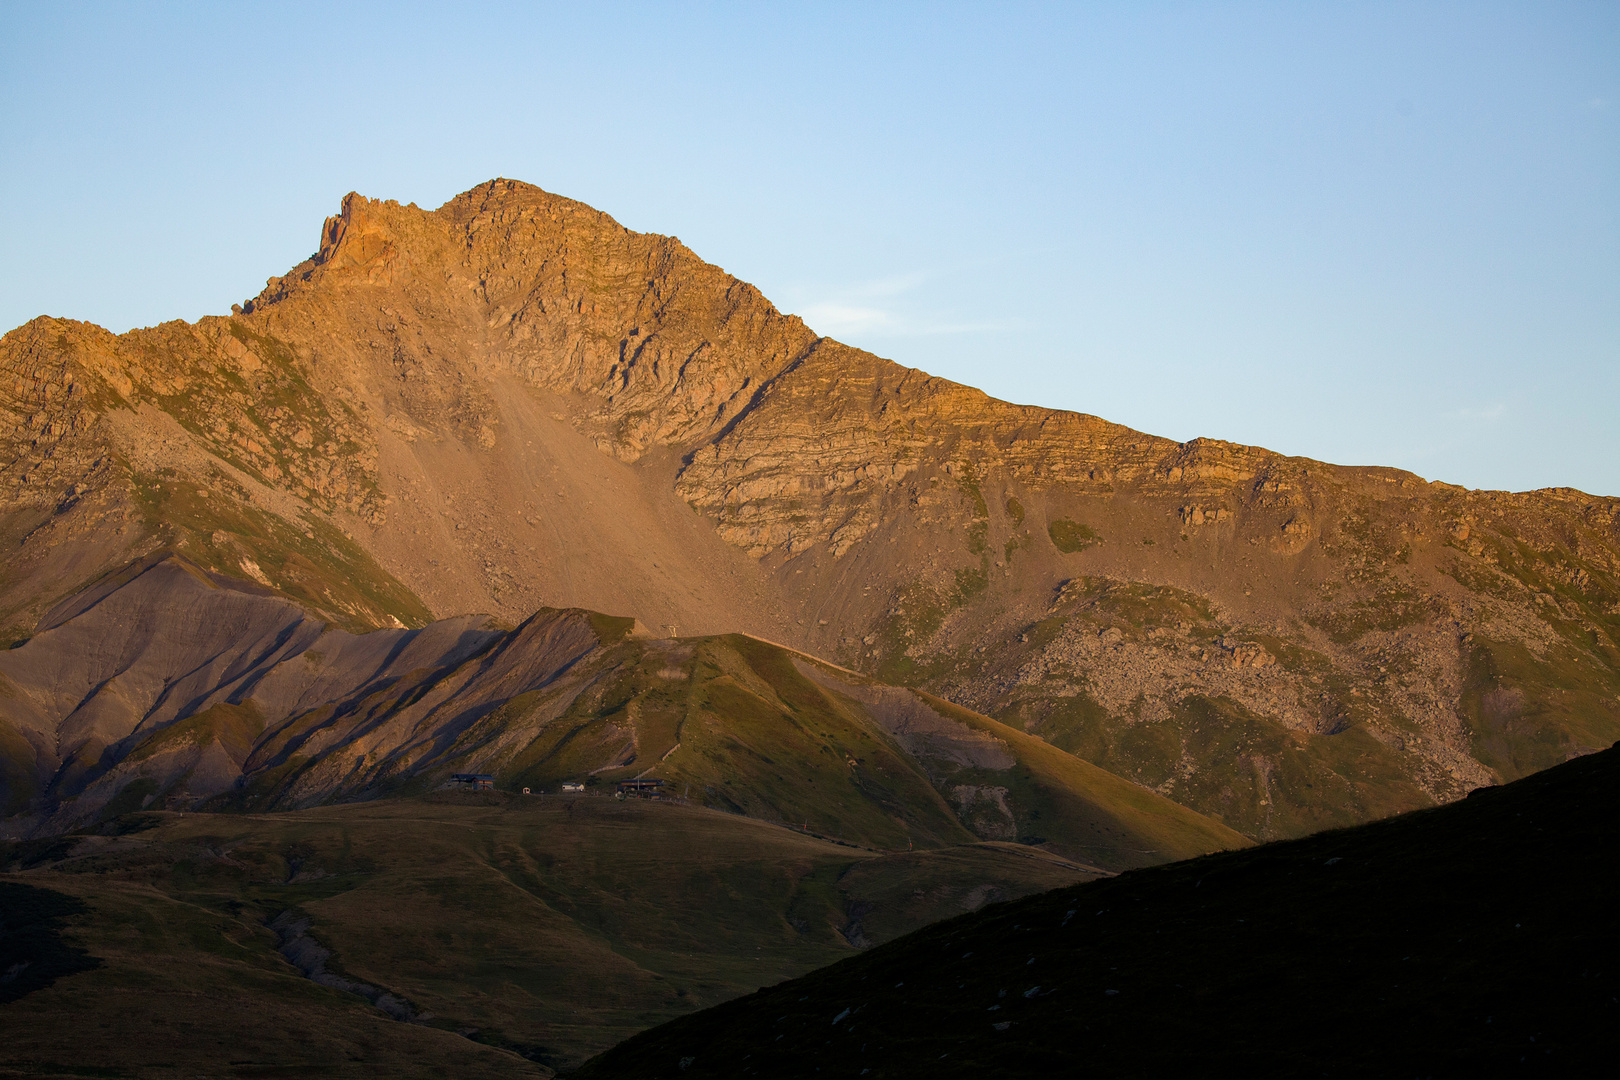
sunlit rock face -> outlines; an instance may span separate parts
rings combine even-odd
[[[1338,467],[1209,439],[1177,444],[1084,415],[1006,403],[825,338],[672,238],[628,231],[600,212],[525,184],[497,179],[430,211],[351,195],[320,230],[317,251],[231,315],[113,334],[87,324],[41,317],[0,340],[0,531],[10,548],[0,590],[0,622],[12,642],[34,634],[51,608],[108,573],[161,552],[275,592],[309,619],[353,634],[484,612],[513,627],[543,606],[631,615],[656,636],[750,632],[973,707],[1259,838],[1369,819],[1537,770],[1620,738],[1620,502],[1563,489],[1520,494],[1465,491],[1390,469]],[[995,784],[965,784],[988,822]]]

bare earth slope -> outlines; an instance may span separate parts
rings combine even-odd
[[[322,229],[320,249],[232,316],[113,334],[78,322],[39,318],[0,340],[0,537],[10,546],[0,585],[0,618],[13,640],[29,635],[51,607],[103,574],[161,550],[291,596],[315,619],[356,631],[488,611],[510,626],[542,607],[621,612],[669,636],[740,631],[771,638],[991,715],[1257,837],[1289,835],[1429,804],[1584,753],[1620,737],[1620,501],[1562,489],[1520,494],[1466,491],[1389,469],[1339,467],[1207,439],[1179,445],[1079,414],[1009,404],[823,338],[672,238],[629,232],[598,211],[520,183],[498,179],[430,211],[351,195]]]

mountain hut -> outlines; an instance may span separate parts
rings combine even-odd
[[[617,794],[624,797],[653,798],[658,798],[662,796],[662,788],[665,783],[663,779],[636,779],[634,780],[620,781],[616,786]]]

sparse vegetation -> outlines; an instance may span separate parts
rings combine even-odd
[[[1012,898],[1086,877],[1059,861],[1022,858],[991,844],[885,857],[709,810],[591,798],[446,795],[425,800],[380,802],[254,817],[146,813],[115,821],[97,835],[67,838],[53,846],[0,844],[0,901],[7,951],[23,946],[24,907],[44,894],[71,919],[74,948],[19,983],[0,1069],[109,1070],[264,1068],[341,1072],[353,1057],[400,1076],[542,1076],[546,1067],[566,1067],[657,1021],[713,1004],[852,954],[851,936],[871,945],[994,898]],[[311,983],[281,957],[269,924],[288,910],[310,921],[309,936],[330,953],[325,970],[381,988],[401,1001],[418,1022],[399,1024],[358,996]],[[198,993],[214,1002],[203,1016],[195,1010]]]
[[[1391,631],[1416,624],[1434,616],[1435,600],[1402,583],[1381,581],[1372,595],[1333,608],[1313,616],[1311,621],[1322,628],[1336,644],[1348,644],[1373,631]]]
[[[295,524],[240,499],[221,477],[205,488],[189,477],[134,475],[132,479],[133,496],[152,534],[175,551],[205,567],[242,580],[252,580],[275,587],[341,627],[361,631],[392,625],[424,626],[433,616],[420,599],[378,564],[366,550],[322,517],[311,516]]]
[[[204,746],[216,741],[245,758],[264,728],[264,720],[252,705],[238,705],[222,702],[207,709],[155,730],[132,749],[125,759],[132,763],[148,759],[158,752],[181,745]]]
[[[1088,526],[1066,518],[1057,518],[1048,524],[1048,533],[1052,543],[1060,551],[1066,553],[1076,553],[1102,543],[1102,537]]]
[[[1620,975],[1607,961],[1620,947],[1611,912],[1620,898],[1620,830],[1614,810],[1620,751],[1611,750],[1441,808],[1295,841],[1211,856],[1071,887],[956,918],[804,977],[638,1035],[579,1070],[580,1079],[667,1075],[713,1078],[758,1073],[793,1079],[832,1075],[1047,1078],[1055,1075],[1312,1074],[1347,1076],[1500,1072],[1506,1065],[1577,1075],[1605,1072],[1612,1052],[1609,1023]],[[1377,1031],[1376,1038],[1346,1038],[1346,1032]]]

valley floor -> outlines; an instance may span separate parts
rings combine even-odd
[[[798,975],[953,913],[1098,876],[1054,856],[997,843],[884,855],[796,833],[786,828],[706,809],[608,798],[444,794],[265,815],[133,813],[98,833],[0,847],[0,902],[8,934],[0,940],[1,1076],[546,1076],[657,1023]]]

